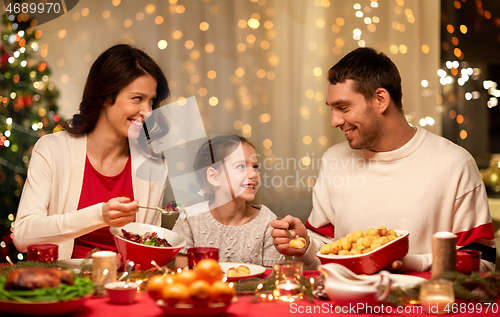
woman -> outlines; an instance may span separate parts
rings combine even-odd
[[[161,213],[139,209],[137,205],[155,207],[161,204],[165,180],[161,184],[138,178],[132,167],[128,138],[142,138],[146,134],[140,133],[145,122],[148,128],[152,126],[149,122],[152,109],[158,108],[160,103],[169,96],[168,83],[159,66],[145,53],[128,45],[121,44],[112,47],[100,55],[91,67],[85,86],[79,113],[67,122],[65,131],[45,136],[38,140],[34,147],[27,176],[18,210],[14,233],[14,242],[19,252],[26,252],[28,244],[51,243],[59,245],[59,259],[81,258],[97,246],[102,250],[116,250],[108,226],[122,226],[133,221],[161,225]],[[159,132],[165,134],[168,130],[166,124],[157,125],[164,130]],[[148,137],[155,133],[151,130]]]

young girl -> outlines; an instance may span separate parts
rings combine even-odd
[[[270,222],[276,218],[275,214],[264,205],[254,206],[246,203],[254,200],[260,184],[259,165],[254,147],[246,138],[230,135],[220,135],[207,142],[198,150],[194,164],[197,180],[207,201],[186,208],[187,218],[179,217],[172,230],[184,237],[187,241],[186,245],[177,256],[175,263],[176,267],[187,267],[187,249],[193,247],[214,247],[219,248],[219,261],[248,263],[266,266],[271,266],[277,261],[283,260],[284,256],[277,252],[272,242]]]

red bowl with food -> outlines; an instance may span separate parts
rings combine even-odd
[[[333,263],[337,263],[344,266],[357,274],[373,274],[383,269],[389,265],[394,261],[402,258],[407,255],[409,247],[409,232],[402,230],[395,230],[398,236],[395,240],[391,241],[384,245],[374,250],[364,254],[354,255],[332,255],[322,254],[318,251],[317,255],[322,264]]]
[[[185,239],[173,231],[160,227],[148,224],[132,222],[122,227],[110,227],[110,231],[112,234],[119,253],[122,257],[123,261],[129,260],[132,261],[136,264],[141,264],[141,269],[148,269],[152,266],[151,261],[155,261],[159,266],[163,266],[170,262],[186,243]],[[133,234],[145,235],[147,233],[156,233],[159,238],[166,239],[171,246],[169,247],[161,247],[134,242],[125,238],[122,229]]]

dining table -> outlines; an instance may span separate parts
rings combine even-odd
[[[364,305],[336,306],[334,302],[328,299],[299,299],[292,302],[286,302],[278,300],[266,301],[258,301],[256,296],[237,296],[221,316],[248,317],[281,316],[316,316],[338,314],[347,316],[351,315],[359,317],[368,316],[425,316],[420,305],[392,306],[382,302],[376,306],[362,307]],[[164,311],[145,291],[138,291],[134,303],[127,305],[112,304],[108,296],[92,296],[86,300],[82,306],[67,315],[77,317],[107,317],[118,316],[151,317],[169,316],[168,312]],[[483,304],[462,302],[455,302],[456,313],[449,314],[455,316],[491,316],[500,315],[500,298],[497,298],[495,303],[487,303]],[[408,272],[404,274],[427,279],[431,278],[431,272]],[[320,278],[320,272],[316,270],[304,270],[304,277],[308,278],[312,277],[316,279]],[[259,277],[263,279],[272,271],[268,269]]]

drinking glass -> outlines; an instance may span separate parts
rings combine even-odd
[[[426,281],[421,285],[419,298],[423,311],[429,314],[445,314],[452,310],[452,306],[455,300],[453,285],[452,281],[441,279],[440,279]]]
[[[218,248],[208,247],[192,247],[187,250],[188,264],[188,266],[191,270],[195,267],[198,262],[204,259],[213,259],[217,261],[219,261],[219,250]]]
[[[302,287],[300,281],[303,274],[303,263],[296,261],[282,261],[274,264],[273,268],[276,280],[275,289],[273,295],[275,299],[279,299],[285,301],[292,301],[295,299],[302,298]]]

